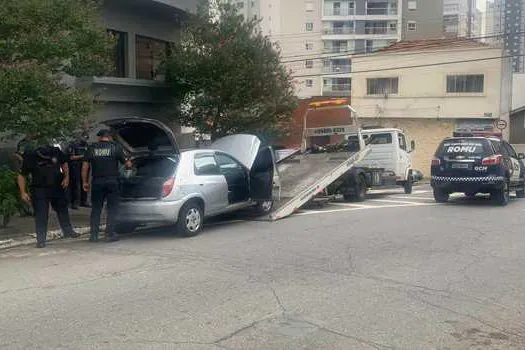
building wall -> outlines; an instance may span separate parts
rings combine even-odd
[[[422,1],[404,0],[402,2],[402,40],[410,40],[431,39],[442,38],[444,30],[443,25],[443,0]],[[416,22],[416,31],[408,31],[408,22]],[[409,9],[409,3],[414,2],[416,5],[416,9]]]
[[[483,48],[464,50],[460,49],[443,51],[415,52],[375,55],[367,57],[354,58],[353,65],[356,72],[362,71],[364,73],[353,73],[352,102],[363,118],[372,118],[380,117],[387,118],[424,118],[461,119],[498,118],[502,113],[500,106],[500,92],[502,88],[502,60],[491,60],[450,64],[442,63],[498,57],[501,55],[501,50]],[[447,94],[446,89],[447,74],[484,74],[484,92],[475,94]],[[376,96],[367,96],[367,78],[382,78],[384,77],[399,77],[399,91],[398,95]],[[416,68],[419,65],[427,65],[434,64],[436,66]],[[389,70],[397,66],[406,68]],[[508,122],[508,109],[506,117]]]
[[[523,73],[514,73],[512,79],[512,110],[516,110],[525,107],[525,72]]]

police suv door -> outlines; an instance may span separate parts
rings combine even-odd
[[[510,179],[512,183],[517,183],[520,181],[522,169],[522,166],[517,154],[511,145],[504,141],[502,141],[502,146],[504,147],[508,154],[510,159],[510,171],[511,177]]]

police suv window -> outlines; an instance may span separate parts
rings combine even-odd
[[[506,142],[502,142],[503,147],[506,149],[508,154],[512,157],[517,159],[518,157],[514,149],[513,149],[511,145]]]
[[[448,157],[456,157],[461,156],[466,157],[479,158],[492,153],[489,143],[485,140],[481,139],[472,139],[467,138],[463,139],[458,139],[446,140],[442,142],[437,152],[437,156]]]
[[[210,154],[211,155],[207,155],[197,156],[194,160],[194,166],[195,174],[203,176],[212,175],[220,175],[220,169],[215,160],[214,156]]]

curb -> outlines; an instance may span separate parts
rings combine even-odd
[[[30,233],[22,236],[23,237],[33,237],[20,240],[10,239],[0,240],[0,251],[16,247],[35,244],[36,242],[36,233]],[[63,239],[62,232],[61,230],[52,230],[48,231],[47,238],[47,242]],[[80,238],[90,233],[90,227],[88,226],[86,227],[74,227],[75,232],[80,234]],[[105,225],[101,225],[101,230],[105,230]]]

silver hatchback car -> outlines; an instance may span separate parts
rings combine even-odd
[[[175,137],[170,129],[160,121],[140,118],[123,118],[102,122],[114,131],[115,141],[120,143],[133,160],[133,169],[128,176],[123,176],[121,183],[121,199],[117,223],[117,231],[130,232],[139,226],[161,226],[176,225],[176,232],[187,237],[196,235],[202,230],[204,218],[248,208],[253,206],[263,215],[271,211],[273,202],[272,198],[276,169],[274,151],[268,146],[263,146],[259,138],[253,135],[241,134],[228,136],[214,142],[211,149],[179,151]]]

